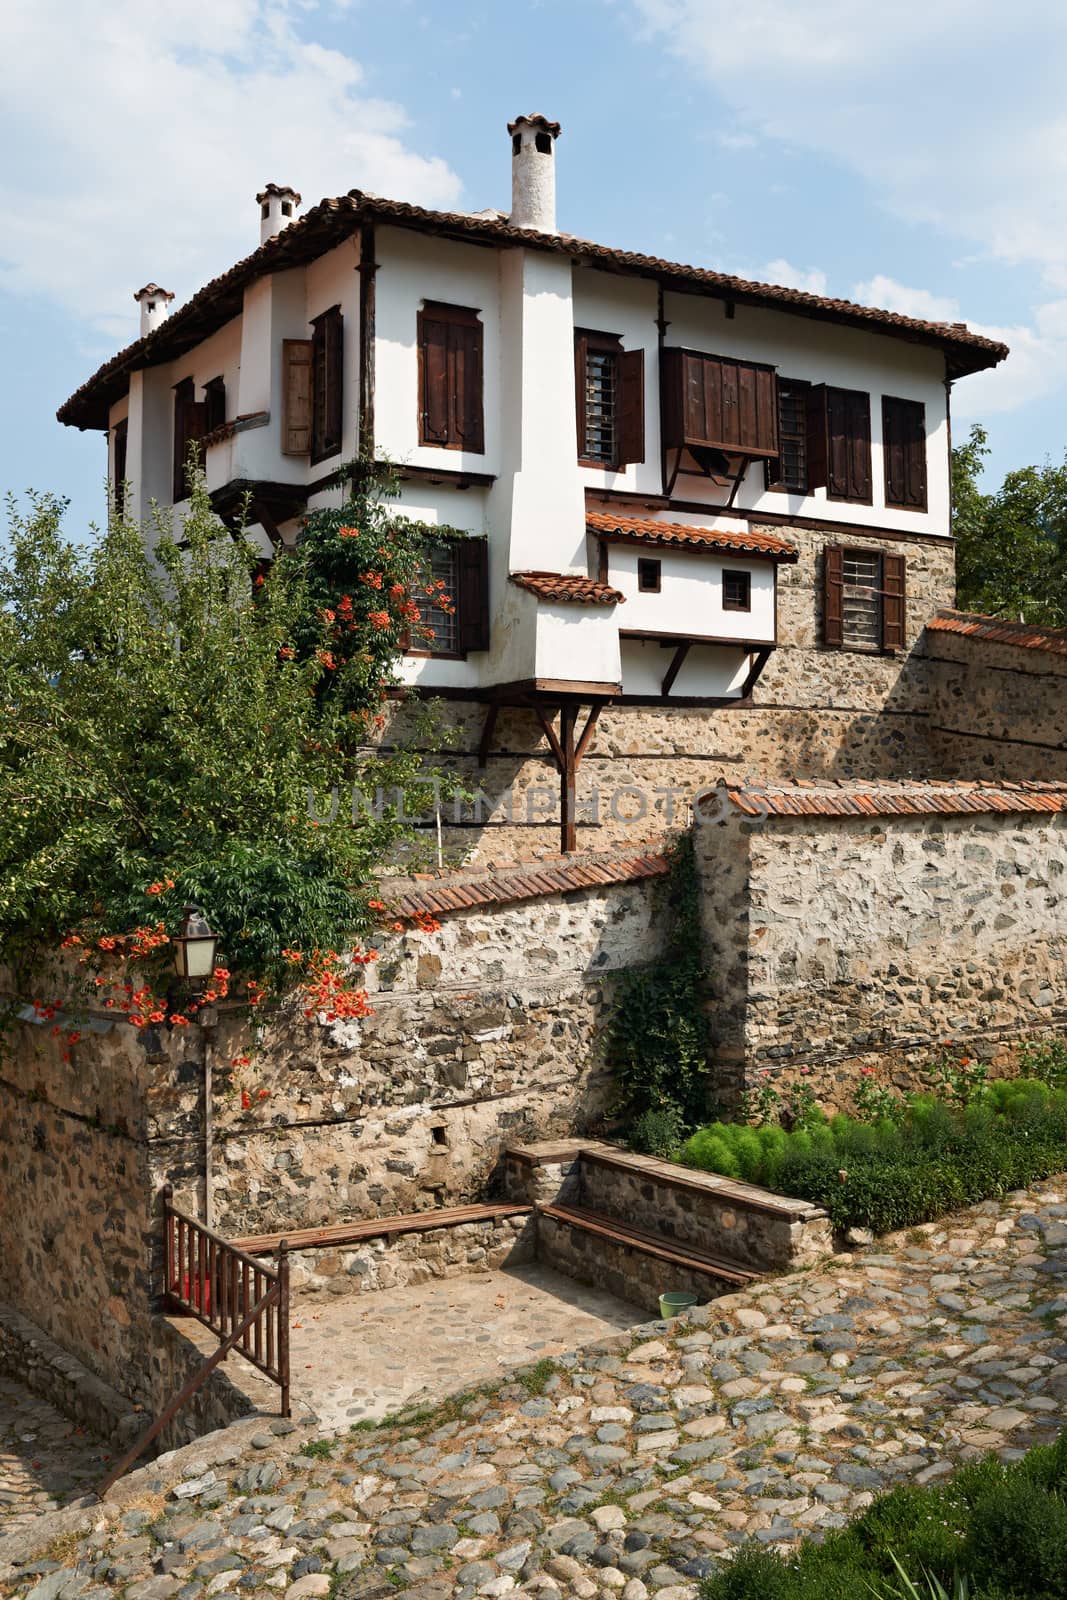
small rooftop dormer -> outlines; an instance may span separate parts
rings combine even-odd
[[[134,299],[140,309],[140,336],[143,337],[157,328],[168,315],[170,304],[175,298],[174,294],[151,281],[134,294]]]
[[[507,125],[512,141],[512,208],[509,222],[514,227],[531,229],[547,233],[556,233],[556,190],[554,148],[562,126],[538,113],[520,116]]]
[[[289,186],[268,183],[256,197],[260,210],[260,239],[261,245],[276,236],[296,219],[302,196]]]

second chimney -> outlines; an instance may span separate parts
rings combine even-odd
[[[561,124],[549,120],[540,114],[521,115],[507,125],[512,139],[512,209],[509,221],[515,227],[532,229],[549,233],[557,233],[554,147],[561,130]]]
[[[302,196],[290,187],[268,183],[256,197],[260,210],[261,231],[261,245],[275,236],[296,219]]]
[[[166,317],[171,303],[175,297],[173,293],[162,288],[153,282],[146,285],[134,294],[134,298],[140,309],[140,334],[142,338],[156,329]]]

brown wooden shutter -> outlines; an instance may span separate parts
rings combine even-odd
[[[450,327],[450,351],[452,367],[453,431],[460,448],[475,453],[482,453],[484,449],[483,391],[483,332],[481,323],[457,323]]]
[[[894,507],[924,511],[927,507],[925,408],[922,402],[883,396],[883,449],[885,476],[886,504]]]
[[[308,339],[288,339],[283,341],[283,390],[282,453],[289,455],[309,454],[311,447],[312,402],[311,397],[312,341]]]
[[[906,564],[904,556],[886,554],[883,558],[882,646],[887,650],[904,650],[906,643]]]
[[[824,384],[813,385],[808,392],[806,403],[807,419],[807,441],[808,491],[828,485],[829,467],[827,414],[827,389]]]
[[[872,497],[870,398],[868,393],[861,391],[848,391],[847,417],[848,498],[870,504]]]
[[[664,350],[661,365],[664,394],[664,443],[667,449],[694,445],[755,456],[776,456],[778,452],[777,389],[773,367],[685,350]]]
[[[584,458],[587,448],[587,414],[586,410],[587,384],[588,340],[586,333],[575,331],[575,384],[577,453],[579,458]]]
[[[322,450],[323,454],[335,453],[341,449],[343,432],[343,316],[338,308],[327,313],[323,320],[323,337],[325,360],[325,386]]]
[[[827,492],[832,498],[849,499],[849,460],[848,441],[849,413],[847,391],[835,388],[827,388]]]
[[[644,350],[621,352],[618,358],[617,417],[618,462],[620,466],[645,461],[644,366]]]
[[[490,629],[488,563],[488,542],[484,539],[473,538],[460,541],[456,547],[457,597],[459,646],[462,652],[488,650],[490,646]]]
[[[844,548],[839,546],[827,546],[823,554],[823,642],[826,647],[839,648],[843,646],[843,598],[844,576]]]
[[[421,444],[445,446],[449,443],[450,397],[448,368],[449,324],[422,310],[418,318],[419,390],[419,439]]]

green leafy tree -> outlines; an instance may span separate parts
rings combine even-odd
[[[1067,627],[1067,456],[1061,465],[1028,466],[1008,473],[999,489],[984,493],[978,481],[988,451],[986,430],[975,423],[967,440],[952,451],[953,529],[956,538],[958,603],[963,609],[1046,626]]]
[[[413,596],[424,596],[425,529],[394,514],[376,474],[369,473],[342,508],[310,514],[295,549],[279,555],[265,578],[250,543],[223,530],[197,480],[185,524],[173,531],[162,517],[148,533],[117,516],[85,545],[63,535],[60,501],[37,496],[24,515],[11,503],[9,544],[0,559],[0,958],[11,963],[70,938],[93,957],[117,949],[163,964],[187,899],[203,906],[234,972],[278,984],[296,968],[321,979],[323,955],[360,939],[374,919],[373,873],[408,830],[403,818],[426,810],[425,770],[417,753],[377,754],[373,742],[396,671],[400,636],[424,628]],[[372,799],[352,822],[352,787]]]

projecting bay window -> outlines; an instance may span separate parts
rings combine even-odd
[[[826,647],[873,654],[899,650],[905,647],[905,617],[906,609],[905,562],[902,556],[848,546],[827,547],[824,553],[823,637]]]
[[[488,548],[486,539],[440,539],[428,544],[412,596],[420,613],[404,643],[405,654],[463,659],[469,651],[489,649]]]
[[[766,483],[768,489],[803,494],[808,493],[808,426],[807,407],[810,382],[782,377],[778,379],[778,431],[779,453],[777,459],[768,459],[766,466]]]
[[[619,336],[579,328],[575,332],[575,368],[578,460],[583,465],[613,470],[644,459],[644,350],[624,351]]]

